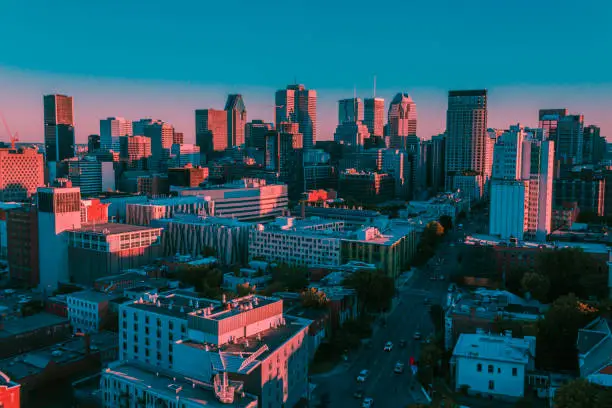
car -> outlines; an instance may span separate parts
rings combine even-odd
[[[420,332],[416,331],[418,332],[415,332],[413,337],[414,337],[415,340],[420,340],[422,336]]]
[[[358,399],[362,399],[364,394],[362,389],[358,389],[353,393],[354,398]]]
[[[388,352],[392,351],[393,347],[393,343],[389,341],[385,344],[384,349],[384,351]]]
[[[398,361],[395,366],[394,371],[394,372],[399,374],[404,372],[404,363]]]
[[[370,408],[373,406],[373,402],[374,402],[373,398],[368,397],[364,399],[362,403],[362,408]]]
[[[399,343],[400,347],[404,348],[404,346],[405,348],[407,343],[405,339],[401,339]]]
[[[451,247],[455,247],[455,243],[450,243],[449,247],[450,246]]]
[[[365,382],[368,377],[370,373],[369,370],[365,369],[361,371],[360,372],[356,379],[357,381],[362,383]]]

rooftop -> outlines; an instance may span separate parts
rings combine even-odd
[[[516,363],[528,364],[530,357],[535,357],[535,338],[531,338],[527,337],[523,339],[518,338],[514,338],[504,335],[470,334],[461,334],[453,351],[453,357],[478,358],[484,360],[502,361]]]
[[[579,248],[588,253],[608,254],[608,248],[605,244],[578,242],[566,242],[544,243],[525,241],[510,242],[491,235],[479,234],[474,234],[474,235],[466,237],[465,244],[470,245],[476,245],[506,247],[529,249],[552,249],[575,248]]]
[[[239,392],[235,396],[234,404],[224,404],[217,400],[213,389],[213,385],[191,380],[176,373],[164,372],[157,369],[153,370],[141,365],[134,363],[122,363],[122,364],[105,369],[102,374],[119,378],[125,381],[152,389],[156,394],[160,394],[170,400],[180,399],[181,401],[191,403],[198,406],[205,406],[211,408],[220,408],[224,407],[233,408],[257,407],[257,397],[246,394],[243,397]],[[230,382],[232,386],[239,384]]]
[[[73,298],[85,301],[99,303],[112,300],[118,297],[116,294],[111,294],[90,290],[85,290],[87,291],[74,292],[66,295],[66,298]]]
[[[451,305],[448,310],[448,314],[459,315],[469,315],[474,314],[479,317],[489,318],[490,319],[500,315],[511,318],[517,318],[523,320],[537,320],[546,307],[535,300],[528,301],[507,291],[493,290],[479,288],[472,292],[463,292],[454,295],[451,299]]]
[[[100,235],[111,235],[135,232],[140,232],[154,230],[160,230],[160,228],[148,227],[132,225],[128,224],[112,223],[104,223],[102,224],[93,224],[85,225],[78,229],[71,230],[71,232],[80,232],[93,234]]]
[[[350,209],[327,207],[322,207],[306,206],[305,211],[309,213],[316,214],[336,216],[357,217],[364,217],[373,218],[381,215],[378,211],[370,210],[362,210]]]
[[[44,312],[18,319],[5,321],[4,326],[0,331],[0,338],[13,336],[37,330],[45,327],[69,323],[68,319]]]
[[[175,290],[157,294],[151,294],[133,302],[124,304],[123,307],[134,308],[143,310],[147,310],[153,313],[182,318],[187,318],[187,314],[199,309],[210,306],[217,307],[221,304],[218,301],[200,297],[194,292],[179,290]]]

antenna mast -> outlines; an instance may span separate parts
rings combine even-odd
[[[374,84],[373,93],[374,98],[376,98],[376,75],[374,75]]]

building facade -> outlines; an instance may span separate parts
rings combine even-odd
[[[38,287],[40,280],[39,266],[38,229],[38,215],[35,205],[26,205],[22,207],[13,209],[8,212],[6,221],[7,225],[7,256],[10,276],[12,280],[19,282],[28,287]]]
[[[395,194],[395,186],[393,177],[389,174],[385,173],[358,171],[354,169],[349,169],[340,173],[339,178],[338,193],[341,198],[348,199],[358,203],[370,204],[383,202],[394,198]]]
[[[108,117],[110,118],[100,120],[100,149],[119,151],[119,138],[125,136],[132,136],[133,132],[132,121],[121,117]]]
[[[393,99],[389,107],[388,114],[388,135],[390,139],[390,143],[389,147],[398,149],[409,150],[408,143],[408,138],[417,136],[417,118],[416,105],[410,96],[405,93],[398,93]]]
[[[150,169],[154,171],[166,171],[168,167],[168,163],[170,156],[170,152],[174,135],[174,128],[168,123],[161,121],[156,121],[144,127],[144,136],[150,138],[151,142],[151,158],[149,162]]]
[[[73,98],[65,95],[54,94],[43,96],[44,110],[44,126],[45,158],[47,162],[59,162],[67,158],[74,157],[75,142],[74,133]]]
[[[376,136],[383,137],[384,119],[384,98],[366,98],[364,101],[364,118],[363,122],[368,128],[370,134]]]
[[[209,155],[214,152],[224,151],[228,146],[228,136],[227,132],[228,126],[227,120],[228,116],[227,112],[223,110],[207,109],[195,111],[196,144],[200,147],[201,154]]]
[[[351,98],[349,99],[343,99],[338,101],[338,124],[340,125],[346,122],[355,122],[364,120],[364,108],[363,101],[359,98]]]
[[[247,112],[242,95],[238,94],[229,94],[224,109],[227,113],[227,131],[228,139],[227,146],[230,147],[243,146],[245,143],[245,128],[247,121]]]
[[[276,129],[280,128],[281,122],[293,122],[299,124],[299,132],[303,134],[303,143],[304,149],[310,149],[314,147],[317,137],[317,94],[315,90],[309,90],[299,83],[294,85],[290,85],[284,90],[277,91],[275,95],[275,119]]]
[[[262,120],[254,120],[245,124],[245,138],[247,146],[261,149],[265,149],[265,137],[267,133],[273,129],[274,125],[271,123],[267,123]]]
[[[25,201],[35,194],[37,188],[44,186],[44,169],[43,156],[35,149],[24,148],[16,151],[11,149],[0,149],[0,201]]]

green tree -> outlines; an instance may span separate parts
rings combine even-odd
[[[448,231],[450,231],[453,227],[452,219],[450,216],[446,215],[442,215],[439,220],[439,222],[443,228],[445,232]]]
[[[550,287],[550,281],[548,277],[539,273],[535,272],[528,272],[523,275],[521,282],[521,286],[524,292],[529,292],[533,298],[537,300],[542,302],[546,302],[548,298],[548,294]]]
[[[383,271],[366,271],[362,270],[352,274],[344,281],[344,285],[357,291],[358,298],[362,307],[362,311],[380,311],[388,309],[395,294],[395,284],[392,278],[388,277]]]
[[[417,374],[420,383],[424,385],[432,384],[435,377],[438,372],[439,364],[443,356],[443,351],[434,343],[429,343],[422,346],[419,355],[419,359],[418,363],[419,367]]]
[[[323,291],[320,291],[315,288],[310,288],[301,293],[302,302],[302,306],[310,308],[322,308],[326,307],[329,301],[326,295]]]
[[[554,399],[554,404],[556,408],[590,408],[598,406],[602,406],[597,404],[600,391],[599,387],[584,379],[576,379],[565,384],[556,391]]]
[[[238,297],[241,297],[249,295],[255,292],[256,287],[250,285],[248,282],[244,282],[246,283],[239,284],[236,286],[236,290]]]
[[[576,343],[578,331],[599,314],[597,310],[580,302],[575,295],[571,294],[559,298],[553,303],[543,318],[538,322],[536,362],[539,368],[550,370],[577,370],[577,356]]]
[[[308,272],[306,268],[302,267],[295,267],[284,264],[280,264],[272,270],[272,283],[278,283],[282,291],[301,292],[308,284],[307,276]]]

